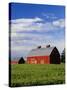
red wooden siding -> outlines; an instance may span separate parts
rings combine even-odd
[[[48,56],[36,56],[32,57],[27,57],[27,63],[32,64],[49,64],[50,62],[50,57]]]
[[[11,64],[18,64],[18,61],[11,61],[10,65]]]

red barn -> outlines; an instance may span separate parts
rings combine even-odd
[[[55,47],[50,47],[50,45],[49,45],[45,48],[41,48],[41,47],[31,50],[27,57],[27,63],[32,64],[60,64],[60,55],[58,49]]]
[[[18,64],[18,60],[11,60],[10,64]]]

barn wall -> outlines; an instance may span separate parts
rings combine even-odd
[[[32,64],[49,64],[50,62],[50,57],[48,56],[36,56],[32,57],[27,57],[27,63]]]

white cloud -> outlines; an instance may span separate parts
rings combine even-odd
[[[58,28],[63,28],[65,24],[64,21],[65,23],[64,19],[59,19],[55,21],[51,22],[47,22],[43,23],[41,22],[45,20],[42,19],[40,18],[33,18],[31,19],[23,19],[11,20],[11,33],[17,33],[15,32],[26,31],[33,31],[42,32],[46,32],[51,31],[58,30]],[[39,24],[38,22],[39,20]],[[14,35],[15,34],[13,34],[13,35]]]
[[[38,17],[34,17],[36,18],[30,18],[26,19],[26,18],[19,19],[11,20],[11,23],[17,24],[20,23],[30,23],[40,21],[42,21],[42,19]]]
[[[43,21],[43,20],[37,17],[36,18],[26,19],[22,18],[22,19],[11,20],[11,33],[15,33],[21,31],[28,31],[37,30],[41,30],[41,25],[36,23],[37,22]]]
[[[57,27],[57,26],[62,28],[65,27],[65,20],[63,19],[58,19],[60,20],[53,21],[53,25]]]
[[[64,19],[60,19],[50,22],[46,22],[42,23],[42,21],[44,21],[43,19],[36,17],[37,18],[32,18],[28,19],[24,18],[26,19],[22,18],[22,19],[11,20],[11,49],[12,53],[14,51],[18,53],[19,52],[25,53],[26,52],[32,49],[33,48],[37,47],[38,45],[42,45],[44,46],[48,44],[50,44],[58,47],[60,51],[61,51],[64,46],[64,39],[63,41],[61,37],[60,43],[58,39],[56,40],[55,41],[54,35],[49,35],[49,32],[56,31],[64,30],[62,29],[66,26],[65,25],[64,21],[65,23]],[[33,31],[39,32],[37,33],[33,33]],[[48,34],[45,33],[48,32]]]

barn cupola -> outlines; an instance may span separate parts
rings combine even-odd
[[[46,48],[49,48],[50,46],[51,45],[46,45]]]
[[[39,49],[42,47],[40,46],[36,47]]]

